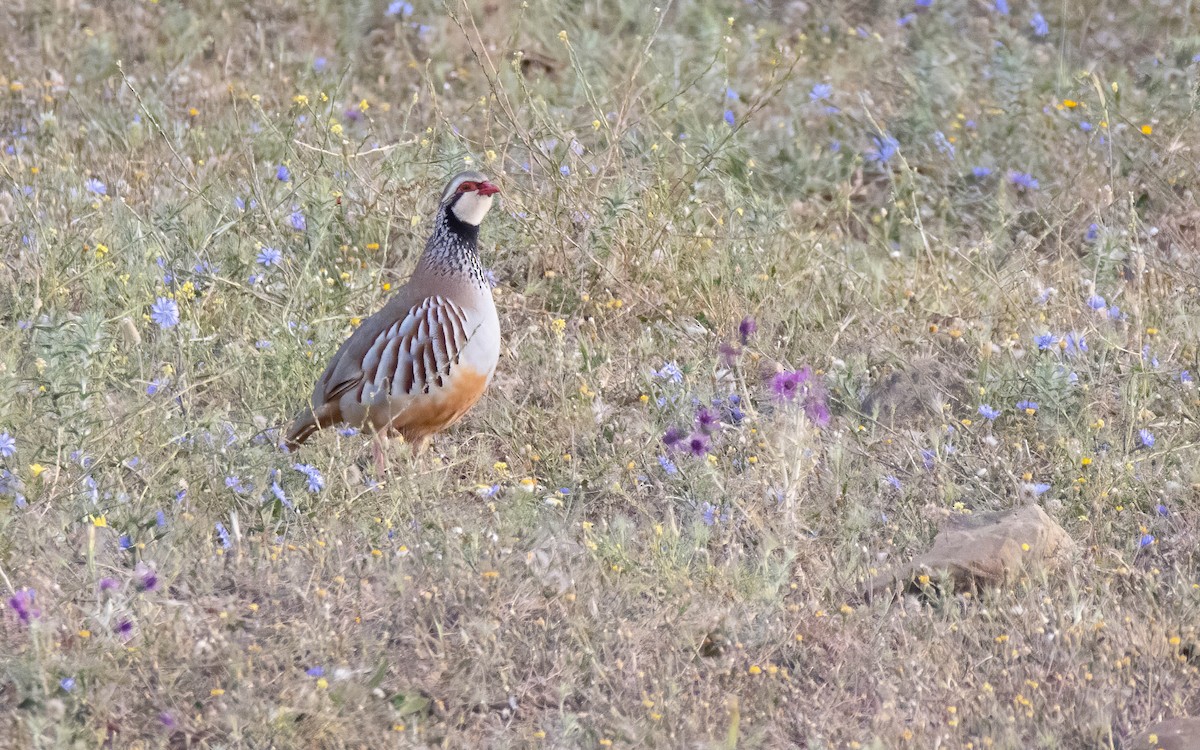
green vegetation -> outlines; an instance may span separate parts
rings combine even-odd
[[[195,1],[10,0],[0,17],[0,429],[0,747],[530,747],[1115,748],[1155,719],[1200,713],[1200,591],[1196,373],[1200,278],[1198,11],[1187,3],[1030,4],[1002,2],[575,2]],[[365,437],[329,429],[292,456],[274,446],[334,349],[412,270],[445,178],[467,167],[485,171],[504,191],[480,232],[506,339],[496,379],[477,408],[418,458],[396,445],[389,476],[376,477]],[[1076,541],[1070,565],[974,592],[862,598],[865,581],[926,549],[945,517],[1038,502]]]

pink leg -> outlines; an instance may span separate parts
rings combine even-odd
[[[388,464],[386,455],[387,445],[387,439],[386,434],[381,431],[374,434],[372,441],[372,451],[375,463],[377,476],[381,479],[385,477],[388,468]]]

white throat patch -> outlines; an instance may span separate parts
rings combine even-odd
[[[478,226],[490,209],[493,201],[493,196],[482,196],[477,192],[473,191],[462,194],[454,204],[451,209],[457,219],[469,225]]]

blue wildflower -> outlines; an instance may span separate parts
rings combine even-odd
[[[0,433],[0,457],[7,458],[12,457],[16,451],[16,441],[7,431]]]
[[[678,471],[676,464],[666,455],[660,455],[657,459],[659,464],[666,474],[673,475],[677,473]]]
[[[264,246],[257,255],[256,262],[266,267],[277,266],[281,265],[283,256],[282,252],[275,248]]]
[[[151,307],[150,317],[153,322],[163,329],[168,329],[173,327],[180,322],[180,314],[178,306],[174,300],[159,296]]]
[[[1009,15],[1010,11],[1008,0],[994,0],[993,8],[996,12],[1002,15]]]
[[[1038,483],[1033,485],[1032,491],[1035,496],[1039,496],[1051,489],[1051,485],[1047,483]]]
[[[1184,384],[1191,384],[1194,382],[1189,370],[1185,370],[1180,373],[1179,378],[1180,382]],[[1,449],[0,453],[2,453]]]
[[[131,537],[127,534],[122,534],[119,538],[119,548],[122,550],[127,550],[133,547],[133,543]]]
[[[1088,297],[1087,303],[1090,308],[1097,311],[1100,311],[1105,309],[1107,305],[1105,298],[1094,294]]]
[[[1099,224],[1092,222],[1085,233],[1085,241],[1089,243],[1094,242],[1098,237],[1100,232],[1100,228]]]
[[[1155,537],[1147,533],[1142,536],[1139,541],[1139,548],[1144,548],[1151,545],[1155,542]]]
[[[1047,36],[1050,30],[1047,21],[1040,12],[1036,12],[1031,18],[1030,25],[1035,36],[1042,37]]]
[[[683,374],[676,361],[672,361],[664,363],[658,371],[651,370],[651,375],[656,378],[664,380],[668,380],[677,384],[682,382],[683,378]]]
[[[702,519],[706,526],[712,526],[716,519],[716,514],[717,508],[707,501],[702,507]]]
[[[298,207],[294,207],[289,217],[289,222],[292,228],[297,231],[306,231],[307,227],[306,217]]]
[[[313,60],[313,67],[316,72],[323,72],[326,68],[328,64],[327,57],[319,56]]]
[[[1155,510],[1158,515],[1162,517],[1166,517],[1169,515],[1169,511],[1167,507],[1161,503],[1157,504]]]
[[[739,95],[737,91],[729,87],[727,87],[724,94],[726,99],[735,101],[739,99]]]
[[[901,481],[895,476],[890,475],[885,478],[885,482],[897,491],[901,490],[902,486]]]
[[[935,463],[935,458],[936,454],[931,449],[921,449],[921,454],[924,467],[928,470],[933,470]]]
[[[1091,123],[1087,121],[1082,121],[1079,123],[1079,127],[1083,132],[1087,133],[1092,131],[1093,127]]]
[[[293,469],[303,474],[307,477],[308,491],[312,493],[320,492],[325,487],[325,481],[320,471],[315,466],[299,463],[293,464]]]
[[[1142,447],[1150,448],[1155,445],[1156,439],[1153,433],[1149,430],[1145,428],[1139,429],[1139,436],[1140,442]]]
[[[955,159],[955,147],[941,130],[934,133],[934,144],[938,151],[952,159]]]
[[[277,167],[276,176],[276,180],[283,182],[289,181],[291,178],[291,174],[289,168],[285,165],[281,164]]]
[[[1068,355],[1073,356],[1082,353],[1087,353],[1089,349],[1083,334],[1073,332],[1066,335],[1065,342],[1066,342],[1065,351]]]
[[[724,112],[723,118],[726,124],[732,127],[734,126],[736,121],[735,116],[732,110],[727,109]]]
[[[898,141],[890,135],[886,133],[871,136],[875,148],[866,154],[868,160],[883,163],[887,163],[896,153],[899,147]]]
[[[156,511],[156,527],[163,528],[167,526],[167,520],[164,512],[161,508]]]
[[[221,521],[215,524],[215,529],[219,537],[221,545],[225,549],[230,549],[232,545],[231,539],[228,531]]]
[[[1016,408],[1020,411],[1027,413],[1032,413],[1037,411],[1039,407],[1039,404],[1030,400],[1023,400],[1016,403]]]
[[[992,169],[985,166],[975,166],[972,170],[972,175],[977,179],[982,179],[992,175]]]
[[[103,196],[107,194],[107,186],[101,181],[95,178],[90,178],[85,181],[85,188],[94,194]]]
[[[325,672],[322,666],[315,666],[306,670],[306,675],[312,677],[319,677],[323,676]]]
[[[1008,178],[1011,184],[1026,190],[1037,190],[1040,186],[1039,181],[1034,177],[1028,173],[1013,170],[1008,172]]]
[[[76,687],[76,680],[71,677],[65,677],[60,680],[59,684],[61,689],[66,692],[70,692]]]
[[[1056,343],[1057,339],[1053,334],[1046,332],[1035,337],[1035,343],[1039,350],[1046,350],[1052,347]]]
[[[811,102],[815,103],[830,99],[833,93],[833,88],[830,84],[824,83],[818,83],[813,86],[809,94],[809,98]]]
[[[978,410],[979,414],[989,421],[993,421],[1001,415],[1001,411],[987,404],[984,404],[979,406]]]
[[[565,164],[560,166],[559,171],[564,176],[570,176],[571,170],[568,165]]]

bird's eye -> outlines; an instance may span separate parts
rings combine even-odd
[[[462,183],[461,183],[457,189],[457,192],[462,193],[478,190],[478,184],[475,182],[467,181]]]

